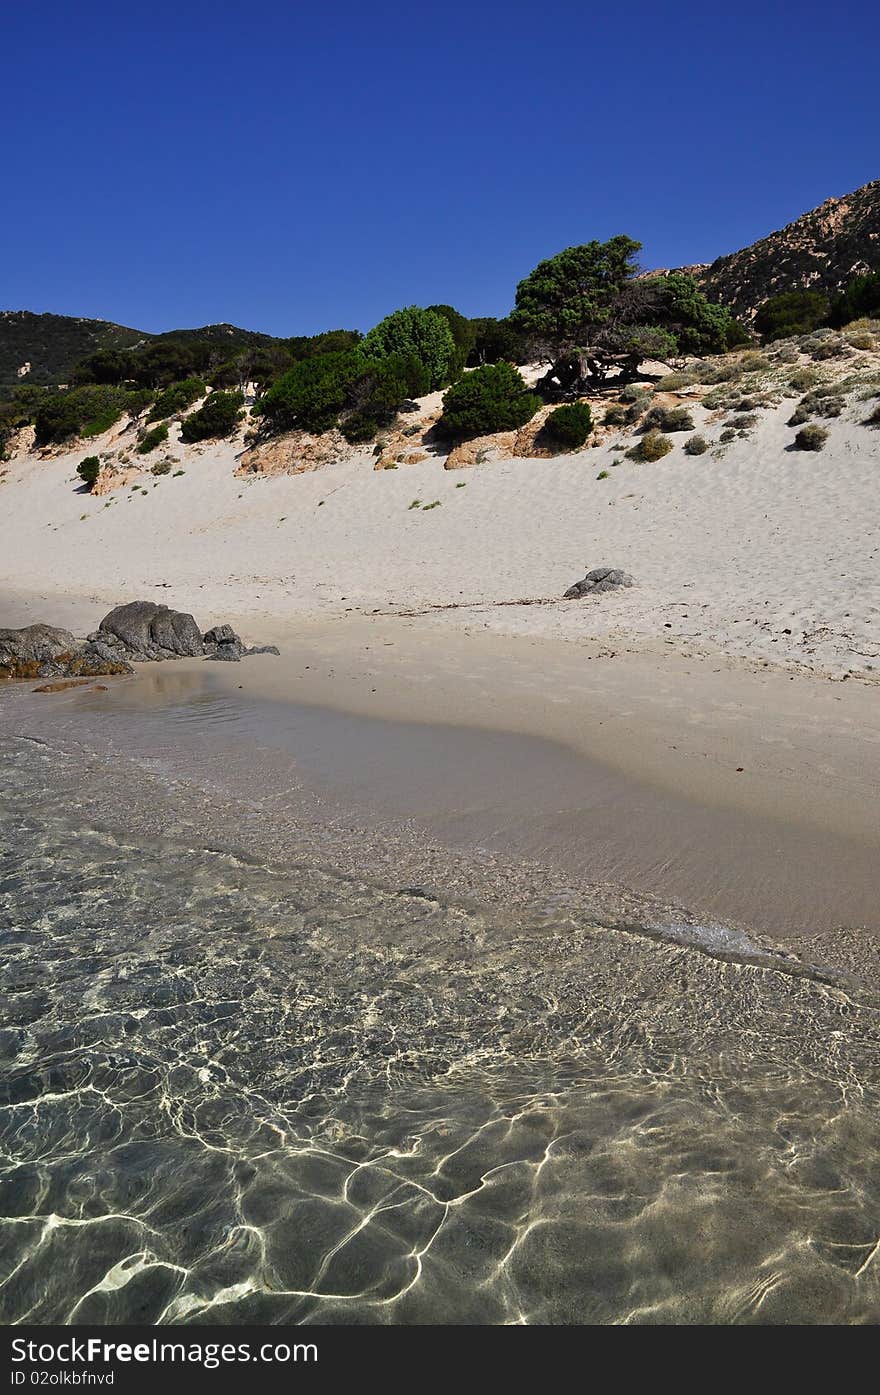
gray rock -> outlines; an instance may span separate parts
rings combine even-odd
[[[112,635],[122,642],[128,657],[136,659],[163,659],[171,657],[198,657],[204,654],[204,645],[201,634],[192,615],[149,601],[136,601],[115,608],[100,622],[99,635]]]
[[[0,629],[0,665],[5,667],[20,664],[48,662],[63,654],[75,651],[78,647],[78,642],[71,632],[42,623],[38,623],[19,629]]]
[[[630,587],[634,585],[634,580],[630,575],[619,569],[600,567],[589,571],[585,577],[567,590],[564,594],[565,599],[579,598],[588,595],[598,594],[624,587]]]
[[[203,641],[205,645],[231,643],[240,639],[229,624],[221,624],[207,631],[203,636]]]
[[[229,624],[214,627],[203,635],[206,657],[211,660],[226,662],[238,662],[241,658],[262,653],[280,654],[276,646],[261,646],[247,647]]]
[[[18,630],[8,629],[0,630],[0,678],[54,678],[103,676],[133,671],[123,656],[87,641],[82,644],[70,631],[39,623]]]

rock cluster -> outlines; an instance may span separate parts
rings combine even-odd
[[[21,629],[0,629],[0,678],[83,678],[132,673],[132,661],[154,661],[184,657],[198,657],[236,663],[243,657],[260,653],[280,653],[276,646],[247,647],[230,625],[218,625],[202,634],[193,616],[150,601],[138,601],[116,607],[102,620],[98,629],[81,642],[70,631],[40,623]]]
[[[578,598],[589,595],[598,594],[624,587],[630,587],[634,585],[634,580],[630,575],[619,569],[601,567],[590,570],[583,579],[572,586],[564,593],[564,599]]]
[[[89,637],[89,643],[136,661],[159,660],[181,657],[204,657],[216,660],[238,662],[242,657],[259,653],[280,653],[275,646],[247,647],[229,624],[216,626],[202,634],[193,616],[153,602],[139,601],[117,607],[102,620],[98,631]]]

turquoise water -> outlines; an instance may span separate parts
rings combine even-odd
[[[87,755],[3,737],[0,814],[2,983],[0,1163],[0,1318],[10,1322],[876,1322],[880,1316],[880,1018],[875,1000],[749,954],[749,943],[703,936],[712,949],[602,927],[545,894],[518,909],[479,910],[443,893],[364,881],[328,867],[263,861],[214,846],[194,820],[145,835],[123,816],[139,796],[134,786],[109,799],[106,772]]]

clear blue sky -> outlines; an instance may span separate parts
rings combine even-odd
[[[644,242],[644,266],[705,261],[750,242],[825,199],[880,176],[880,13],[875,6],[770,0],[729,4],[533,4],[338,0],[333,4],[77,0],[5,6],[2,34],[2,215],[0,219],[0,306],[100,317],[153,331],[225,320],[278,334],[308,333],[332,326],[368,327],[393,307],[449,301],[468,314],[503,314],[511,307],[515,284],[540,259],[572,244],[625,232]]]

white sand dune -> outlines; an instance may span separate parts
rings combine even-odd
[[[672,453],[654,464],[636,464],[612,449],[624,436],[574,455],[545,459],[491,459],[469,470],[445,471],[439,459],[374,472],[369,453],[306,475],[240,479],[233,474],[241,442],[174,448],[183,476],[141,477],[146,493],[125,489],[105,498],[83,493],[74,471],[80,458],[109,444],[106,437],[56,458],[23,457],[7,462],[0,486],[3,543],[0,555],[0,624],[16,625],[38,617],[90,629],[110,604],[142,596],[192,610],[204,624],[232,617],[252,635],[269,638],[273,623],[355,610],[408,610],[455,605],[437,616],[446,623],[572,639],[604,635],[620,646],[668,645],[765,663],[795,665],[832,676],[880,674],[880,431],[864,426],[865,402],[851,401],[842,417],[829,421],[826,449],[815,453],[792,450],[791,399],[763,411],[750,435],[701,456],[687,456],[679,434]],[[597,564],[620,566],[639,583],[627,593],[569,603],[559,599],[568,586]],[[696,426],[715,442],[721,426],[695,406]],[[542,606],[509,604],[525,600],[551,600]]]

